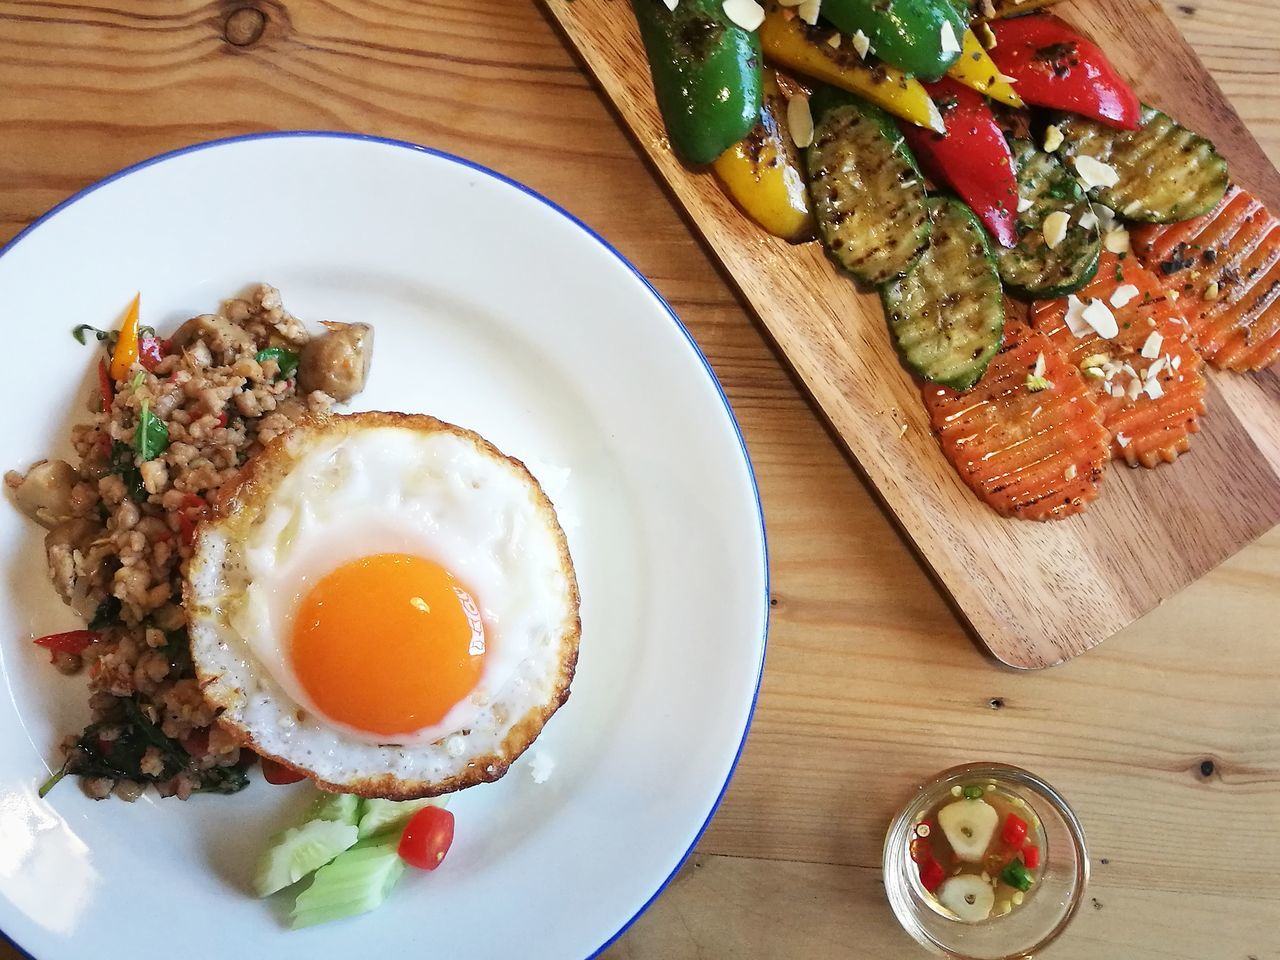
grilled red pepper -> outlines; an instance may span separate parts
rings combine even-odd
[[[1137,129],[1140,125],[1140,104],[1136,95],[1097,46],[1075,32],[1055,15],[1038,15],[1005,20],[996,20],[989,24],[998,42],[989,52],[999,70],[1016,81],[1014,87],[1024,101],[1030,104],[1074,112],[1123,129]]]
[[[925,173],[934,181],[949,184],[976,214],[988,231],[1002,246],[1011,247],[1017,243],[1017,185],[1010,149],[990,107],[980,94],[949,77],[925,86],[942,113],[947,133],[941,134],[906,124],[900,125],[908,144]]]
[[[83,653],[86,648],[98,639],[98,632],[86,630],[75,630],[71,631],[43,636],[35,639],[34,643],[54,653],[77,654]]]

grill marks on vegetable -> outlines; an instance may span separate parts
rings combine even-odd
[[[922,180],[890,119],[877,108],[832,91],[818,91],[811,102],[817,119],[814,144],[805,152],[814,211],[826,249],[835,262],[865,283],[879,284],[906,270],[927,245],[930,228]]]
[[[1228,186],[1227,164],[1210,141],[1190,132],[1159,111],[1144,105],[1141,112],[1142,125],[1135,131],[1119,130],[1080,116],[1066,115],[1055,121],[1065,139],[1061,152],[1070,158],[1087,155],[1114,168],[1120,177],[1115,186],[1092,188],[1091,197],[1133,221],[1167,223],[1199,216],[1211,210],[1222,198]]]
[[[1000,282],[984,230],[970,210],[955,199],[930,198],[928,208],[933,225],[932,239],[918,260],[905,275],[886,283],[880,292],[888,323],[898,348],[908,366],[925,379],[964,390],[976,383],[999,347],[1004,319],[1004,307]]]
[[[1079,289],[1091,280],[1097,272],[1101,243],[1097,228],[1085,229],[1078,221],[1091,208],[1082,188],[1056,158],[1041,151],[1028,139],[1014,139],[1011,144],[1021,206],[1027,206],[1017,216],[1018,243],[1011,249],[996,249],[997,263],[1003,282],[1020,295],[1028,298],[1061,296]],[[1051,249],[1046,241],[1043,229],[1046,218],[1054,212],[1063,212],[1069,219],[1067,234],[1057,246]]]
[[[974,493],[1001,515],[1036,520],[1060,519],[1079,512],[1096,497],[1108,458],[1109,437],[1078,370],[1066,362],[1047,337],[1012,317],[1006,323],[1001,347],[977,386],[965,393],[938,385],[926,385],[921,393],[944,454]],[[1045,361],[1044,377],[1052,384],[1047,390],[1031,393],[1024,384],[1042,355]]]
[[[1235,371],[1260,370],[1280,360],[1280,222],[1253,195],[1233,185],[1214,209],[1196,220],[1166,226],[1141,228],[1133,233],[1134,249],[1149,268],[1159,270],[1169,284],[1180,293],[1179,306],[1195,331],[1203,357],[1214,366]]]
[[[1169,301],[1157,278],[1129,259],[1121,262],[1114,254],[1104,254],[1097,278],[1081,292],[1081,299],[1096,298],[1108,303],[1119,286],[1131,284],[1139,289],[1139,295],[1122,307],[1112,307],[1119,328],[1116,337],[1106,340],[1094,334],[1078,338],[1066,327],[1066,302],[1061,300],[1039,303],[1032,310],[1032,322],[1062,350],[1071,365],[1078,367],[1089,358],[1106,357],[1109,364],[1126,366],[1139,374],[1138,382],[1147,382],[1144,372],[1160,367],[1154,378],[1162,390],[1155,398],[1144,391],[1133,393],[1126,389],[1135,378],[1126,371],[1116,371],[1110,381],[1121,393],[1113,396],[1105,379],[1092,378],[1087,382],[1112,440],[1112,454],[1133,466],[1152,467],[1171,462],[1190,449],[1191,435],[1199,431],[1199,417],[1205,413],[1205,382],[1193,335],[1175,304]],[[1159,335],[1158,357],[1142,357],[1142,349],[1153,333]]]

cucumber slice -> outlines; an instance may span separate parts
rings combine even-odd
[[[1004,319],[1002,287],[985,230],[967,206],[952,197],[934,197],[927,202],[933,226],[931,242],[917,263],[906,275],[881,286],[881,298],[891,331],[905,362],[923,378],[961,390],[969,389],[980,379],[1001,341]]]
[[[1227,164],[1210,141],[1180,126],[1165,114],[1144,104],[1141,115],[1142,125],[1137,131],[1121,131],[1078,115],[1064,115],[1055,122],[1065,139],[1060,152],[1072,160],[1085,155],[1112,167],[1120,177],[1114,186],[1092,188],[1088,195],[1124,217],[1135,221],[1159,223],[1182,221],[1207,213],[1223,198],[1229,182]]]
[[[317,870],[310,886],[298,895],[292,917],[292,927],[296,929],[372,911],[380,906],[404,870],[404,864],[398,854],[396,841],[358,847],[341,854],[331,863]]]
[[[930,230],[923,180],[900,132],[883,111],[847,93],[821,87],[810,100],[816,121],[813,144],[804,152],[814,210],[823,244],[832,260],[865,283],[880,284],[906,271],[927,245]]]
[[[353,794],[321,792],[310,811],[308,820],[322,820],[355,825],[361,820],[360,798]]]
[[[360,839],[402,830],[414,813],[427,806],[438,806],[443,807],[447,805],[447,797],[436,797],[417,800],[393,801],[382,799],[370,799],[365,801],[358,825]]]
[[[355,825],[327,820],[312,820],[299,827],[288,829],[276,839],[260,858],[253,882],[254,891],[260,897],[266,897],[294,883],[332,860],[357,842],[358,834]]]
[[[1010,144],[1017,176],[1020,203],[1017,221],[1018,241],[1014,248],[996,248],[995,255],[1001,280],[1013,292],[1028,299],[1060,297],[1079,289],[1088,283],[1096,273],[1102,244],[1096,224],[1087,229],[1078,222],[1091,208],[1082,188],[1055,157],[1041,151],[1028,139],[1014,139]],[[1057,211],[1070,218],[1066,234],[1052,250],[1045,239],[1044,224],[1047,217]]]

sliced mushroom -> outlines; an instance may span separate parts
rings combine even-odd
[[[80,478],[75,469],[64,460],[43,460],[34,464],[16,484],[12,486],[15,503],[29,517],[48,529],[72,517],[72,490]]]
[[[252,336],[240,326],[227,318],[212,314],[204,314],[185,321],[170,338],[170,348],[175,351],[180,351],[189,347],[197,341],[203,341],[213,352],[227,354],[251,350],[254,344]]]
[[[373,330],[368,324],[360,323],[348,324],[326,323],[328,332],[311,340],[302,350],[298,371],[299,390],[304,393],[320,390],[339,401],[349,400],[363,389],[371,362],[373,342]]]

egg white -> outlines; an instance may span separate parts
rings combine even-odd
[[[500,776],[565,698],[577,656],[577,587],[564,536],[548,499],[526,469],[471,432],[425,417],[359,413],[300,426],[270,446],[222,506],[218,519],[201,527],[187,582],[193,658],[208,700],[224,708],[221,720],[260,750],[333,785],[387,795],[425,795]],[[390,737],[373,735],[327,718],[306,695],[290,663],[289,644],[296,607],[318,579],[350,560],[385,552],[407,553],[438,562],[473,593],[485,625],[486,659],[475,689],[438,723]]]

